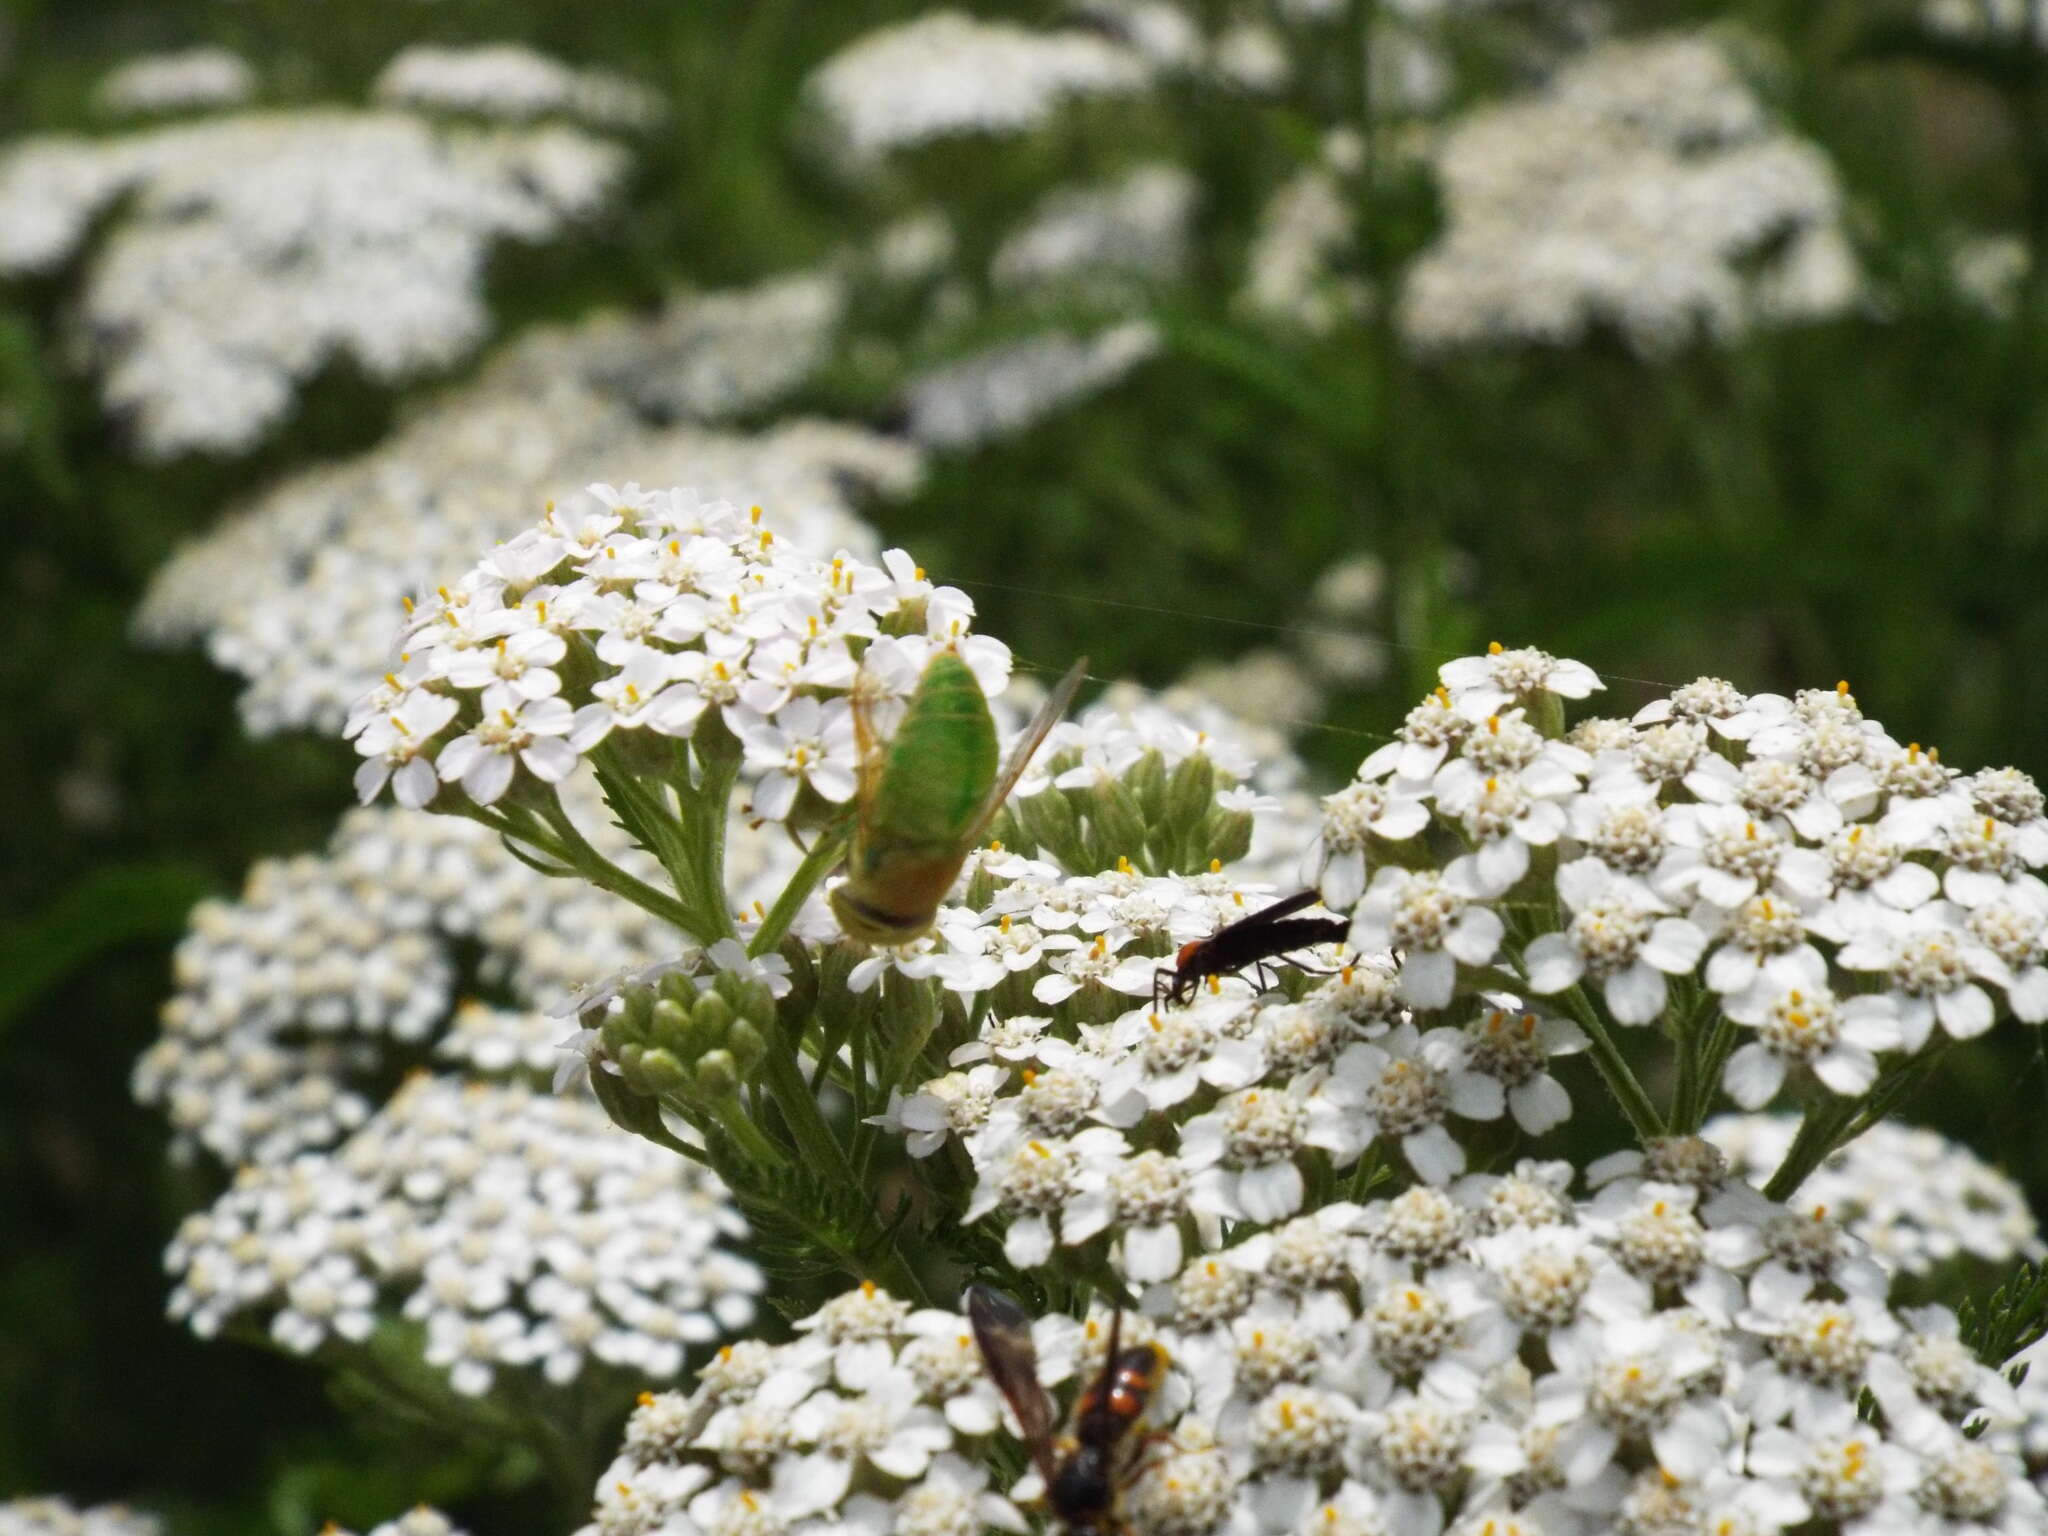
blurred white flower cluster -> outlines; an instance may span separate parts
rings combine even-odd
[[[1805,1529],[2023,1536],[2048,1516],[2015,1455],[1963,1433],[1965,1425],[2019,1422],[2013,1390],[1960,1346],[1954,1316],[1937,1307],[1895,1314],[1883,1304],[1881,1271],[1828,1219],[1779,1210],[1724,1174],[1710,1147],[1673,1141],[1586,1200],[1570,1197],[1568,1167],[1543,1163],[1360,1204],[1337,1198],[1174,1272],[1122,1318],[1122,1342],[1161,1345],[1171,1366],[1150,1404],[1150,1433],[1126,1447],[1120,1513],[1138,1531],[1257,1533],[1705,1532],[1756,1536]],[[1007,1420],[967,1319],[865,1287],[843,1294],[798,1324],[794,1343],[732,1345],[701,1372],[692,1393],[655,1395],[634,1416],[581,1536],[836,1530],[925,1533],[1028,1528],[1016,1504],[1040,1489],[1035,1473],[1013,1490],[989,1482]],[[1031,1330],[1043,1385],[1070,1400],[1099,1375],[1113,1319],[1100,1307],[1083,1317],[1045,1316]],[[1866,1389],[1883,1409],[1882,1427],[1857,1413]]]
[[[244,451],[290,412],[298,386],[336,357],[348,357],[376,380],[395,381],[460,360],[489,333],[481,280],[491,246],[499,240],[545,241],[603,209],[627,163],[619,147],[562,124],[529,129],[439,128],[409,115],[322,110],[237,115],[95,140],[55,136],[19,141],[0,157],[0,275],[52,269],[75,250],[100,212],[127,194],[122,215],[87,264],[75,314],[80,349],[102,370],[101,395],[109,411],[128,420],[145,456]]]
[[[169,1312],[206,1338],[233,1322],[263,1320],[279,1345],[304,1355],[335,1339],[361,1344],[394,1312],[421,1330],[424,1358],[466,1396],[485,1393],[500,1369],[531,1369],[564,1386],[594,1360],[647,1380],[673,1377],[690,1349],[750,1323],[763,1278],[756,1266],[721,1247],[747,1231],[715,1178],[663,1149],[617,1132],[594,1103],[511,1086],[421,1076],[408,1083],[338,1150],[247,1166],[220,1200],[182,1222],[165,1259],[176,1281]]]
[[[578,488],[611,465],[651,483],[687,483],[709,496],[755,495],[776,509],[777,521],[811,546],[872,552],[873,538],[853,516],[849,497],[861,489],[901,494],[916,484],[920,461],[911,446],[852,426],[798,417],[746,436],[697,424],[767,405],[802,381],[822,358],[842,306],[840,290],[826,278],[798,277],[744,291],[680,298],[651,323],[611,315],[530,333],[491,362],[478,380],[423,405],[385,442],[352,460],[299,473],[271,487],[179,553],[156,575],[134,624],[146,642],[162,645],[204,639],[216,662],[249,680],[241,705],[247,726],[262,735],[289,727],[333,727],[386,666],[400,600],[424,595],[478,551],[531,526],[536,509],[562,495],[565,518],[595,510]]]
[[[1343,322],[1361,316],[1371,299],[1363,280],[1339,273],[1339,263],[1356,252],[1362,213],[1345,180],[1359,169],[1363,154],[1363,141],[1351,130],[1336,130],[1326,137],[1319,159],[1296,172],[1271,195],[1260,215],[1257,233],[1246,259],[1246,277],[1237,303],[1251,315],[1292,325],[1312,335],[1326,335]]]
[[[0,1536],[161,1536],[162,1522],[156,1517],[114,1503],[81,1509],[64,1498],[38,1497],[0,1501]]]
[[[615,72],[594,68],[578,69],[525,46],[507,43],[463,48],[414,45],[397,54],[378,77],[372,91],[378,101],[395,106],[452,111],[517,122],[558,114],[609,128],[648,129],[660,121],[665,109],[661,95]]]
[[[958,11],[942,9],[863,36],[826,61],[812,76],[806,89],[827,124],[825,141],[833,153],[858,166],[908,146],[955,135],[1017,132],[1036,126],[1063,102],[1080,97],[1129,94],[1145,87],[1152,74],[1145,57],[1099,34],[1077,29],[1037,32],[1003,21],[981,21]]]
[[[1135,165],[1106,185],[1057,188],[1046,196],[1029,220],[1005,239],[991,262],[991,276],[996,286],[1023,290],[1084,277],[1096,288],[1112,280],[1164,280],[1178,277],[1187,259],[1191,223],[1200,190],[1192,174],[1171,163],[1154,161]]]
[[[1994,1438],[1995,1443],[2021,1457],[2033,1476],[2036,1486],[2048,1495],[2048,1334],[2014,1356],[2010,1366],[2025,1369],[2026,1374],[2016,1390],[2024,1418],[2020,1424],[2000,1431]]]
[[[94,92],[100,110],[117,115],[142,115],[191,109],[236,106],[248,100],[255,90],[255,73],[241,56],[221,48],[197,47],[134,58],[106,74]]]
[[[1561,70],[1539,96],[1481,108],[1446,132],[1433,157],[1446,205],[1447,229],[1409,271],[1399,311],[1403,334],[1420,349],[1514,340],[1567,345],[1607,327],[1644,354],[1666,351],[1702,333],[1721,339],[1754,324],[1812,319],[1839,313],[1856,300],[1861,279],[1840,220],[1840,191],[1821,151],[1777,128],[1720,45],[1702,37],[1673,35],[1604,44]]]
[[[480,947],[478,980],[537,1009],[621,969],[675,956],[687,941],[638,908],[579,881],[549,879],[517,860],[485,829],[456,820],[377,809],[347,815],[326,852],[258,863],[239,900],[201,903],[174,960],[178,992],[163,1008],[163,1032],[135,1065],[138,1099],[161,1108],[186,1151],[203,1149],[226,1165],[282,1163],[301,1151],[328,1147],[366,1123],[389,1050],[431,1046],[481,1072],[547,1076],[566,1025],[540,1017],[456,1007],[458,943]],[[782,842],[735,827],[728,843],[728,877],[735,902],[771,898],[795,860]],[[597,809],[595,793],[580,780],[569,786],[569,800],[596,840],[627,868],[646,867]]]
[[[438,1510],[421,1504],[403,1515],[377,1525],[367,1536],[469,1536],[466,1532]],[[356,1536],[352,1532],[331,1522],[320,1531],[319,1536]]]
[[[1159,352],[1159,330],[1147,320],[1129,320],[1085,336],[1062,330],[1050,331],[969,355],[916,375],[904,389],[909,435],[923,446],[961,453],[1021,432],[1072,404],[1114,386]]]
[[[1919,13],[1926,27],[1937,33],[1977,40],[2008,40],[2048,46],[2048,12],[2035,0],[1923,0]]]
[[[1823,1207],[1871,1250],[1873,1258],[1897,1274],[1924,1275],[1960,1256],[2006,1266],[2021,1258],[2038,1261],[2048,1254],[2023,1192],[2014,1182],[1963,1146],[1929,1130],[1887,1121],[1878,1124],[1825,1161],[1800,1185],[1799,1204]],[[1728,1115],[1709,1121],[1701,1133],[1723,1151],[1737,1174],[1761,1185],[1784,1158],[1799,1124],[1794,1116]]]

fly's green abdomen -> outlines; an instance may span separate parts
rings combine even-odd
[[[886,748],[872,807],[863,819],[873,844],[870,854],[884,854],[888,844],[900,849],[957,849],[971,831],[997,776],[999,753],[995,727],[983,692],[967,665],[953,652],[941,652],[928,663],[898,727]]]

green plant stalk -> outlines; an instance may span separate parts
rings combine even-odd
[[[1679,1134],[1697,1134],[1712,1104],[1723,1070],[1738,1038],[1736,1027],[1718,1008],[1699,1045],[1692,1101],[1683,1103],[1682,1113],[1674,1114],[1671,1129]]]
[[[712,754],[699,749],[696,755],[704,767],[699,782],[688,790],[682,801],[690,849],[689,868],[700,891],[702,904],[710,908],[717,938],[736,936],[724,878],[725,845],[730,799],[741,766],[738,752]],[[756,948],[749,953],[757,955],[767,951]]]
[[[1765,1187],[1764,1194],[1772,1200],[1786,1200],[1829,1155],[1878,1124],[1927,1079],[1954,1042],[1940,1034],[1917,1054],[1886,1069],[1867,1095],[1859,1099],[1832,1099],[1821,1111],[1809,1108],[1782,1162]]]
[[[1795,1193],[1806,1177],[1846,1139],[1843,1133],[1856,1116],[1854,1101],[1834,1100],[1823,1105],[1808,1105],[1791,1145],[1762,1191],[1768,1199],[1782,1202]]]
[[[1575,984],[1562,996],[1591,1041],[1590,1054],[1606,1085],[1626,1115],[1639,1141],[1645,1144],[1665,1133],[1664,1119],[1616,1045],[1600,1013],[1582,986]]]
[[[898,1295],[929,1305],[924,1288],[872,1206],[871,1193],[820,1113],[791,1051],[771,1048],[764,1060],[765,1080],[805,1164],[817,1174],[835,1179],[847,1190],[886,1240],[878,1257],[864,1259],[846,1252],[843,1245],[819,1229],[810,1212],[794,1211],[788,1213],[816,1236],[822,1245],[841,1255],[862,1278],[871,1279]]]
[[[779,947],[791,924],[817,885],[841,861],[851,834],[851,818],[844,819],[818,837],[764,919],[761,927],[748,947],[749,957],[759,957]]]
[[[699,1129],[713,1130],[730,1138],[744,1153],[770,1172],[789,1167],[789,1157],[756,1122],[748,1106],[736,1096],[708,1105],[708,1125]]]
[[[559,876],[576,875],[696,937],[697,927],[693,914],[677,899],[624,871],[589,844],[565,817],[549,817],[549,824],[567,832],[572,842],[548,831],[537,819],[515,819],[508,814],[466,802],[452,812],[492,830],[512,844],[524,844],[562,865]],[[513,852],[531,867],[541,868],[518,853]]]
[[[667,894],[622,869],[591,844],[556,800],[544,814],[547,824],[555,830],[558,847],[554,853],[592,883],[662,919],[706,945],[721,936],[696,908],[677,896]],[[725,932],[731,932],[728,918]]]

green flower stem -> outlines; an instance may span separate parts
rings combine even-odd
[[[789,1156],[760,1127],[746,1105],[733,1096],[710,1105],[710,1117],[717,1130],[727,1136],[765,1172],[789,1167]]]
[[[1646,1144],[1666,1131],[1663,1118],[1615,1043],[1604,1021],[1583,987],[1576,984],[1563,994],[1575,1018],[1585,1030],[1591,1042],[1591,1056],[1604,1081],[1629,1120],[1638,1140]]]
[[[767,1085],[795,1141],[798,1153],[812,1173],[839,1181],[856,1199],[858,1206],[868,1213],[880,1242],[868,1255],[848,1251],[844,1243],[819,1230],[811,1213],[790,1210],[789,1215],[810,1229],[823,1246],[838,1254],[861,1278],[870,1279],[899,1296],[930,1305],[925,1289],[873,1208],[870,1191],[820,1113],[792,1053],[771,1048],[763,1063]]]
[[[702,915],[677,897],[661,891],[620,868],[588,841],[557,801],[543,815],[555,834],[554,846],[545,849],[598,887],[619,896],[706,944],[723,935],[710,930]],[[725,931],[730,932],[729,915]]]
[[[1672,1129],[1679,1133],[1696,1134],[1703,1123],[1718,1091],[1724,1067],[1738,1040],[1738,1031],[1734,1024],[1717,1008],[1700,1041],[1692,1100],[1684,1105],[1682,1115],[1674,1115]]]
[[[685,827],[690,847],[690,872],[717,928],[712,938],[736,937],[725,885],[724,858],[730,799],[741,764],[736,746],[731,752],[706,752],[700,748],[697,755],[703,766],[701,777],[683,800]],[[767,951],[757,948],[749,952],[758,955]]]
[[[1855,1117],[1856,1102],[1847,1100],[1832,1100],[1823,1104],[1810,1104],[1804,1114],[1791,1146],[1764,1188],[1765,1197],[1774,1201],[1784,1201],[1795,1193],[1804,1180],[1826,1157],[1846,1140],[1845,1132]]]
[[[1928,1078],[1953,1042],[1942,1035],[1911,1057],[1887,1067],[1866,1097],[1858,1099],[1836,1099],[1829,1095],[1819,1107],[1809,1107],[1782,1162],[1763,1190],[1768,1199],[1787,1200],[1827,1157],[1880,1122]]]
[[[842,821],[818,837],[768,913],[748,949],[749,957],[759,957],[778,948],[799,911],[819,882],[840,862],[851,834],[850,818]]]

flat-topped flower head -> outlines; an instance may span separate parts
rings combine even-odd
[[[494,806],[519,784],[553,786],[592,754],[611,759],[631,737],[698,741],[713,717],[739,745],[755,819],[785,821],[811,801],[842,805],[854,796],[861,763],[857,709],[867,711],[870,732],[891,726],[929,657],[943,647],[957,652],[986,691],[1000,692],[1010,670],[1007,648],[969,631],[973,605],[959,592],[900,580],[843,552],[828,559],[801,552],[759,514],[682,493],[593,485],[598,510],[573,524],[551,512],[538,527],[496,554],[413,613],[406,635],[408,691],[393,697],[388,686],[350,720],[358,751],[369,759],[357,786],[367,800],[394,776],[408,804],[427,804],[424,764],[480,806]]]
[[[1697,963],[1707,939],[1697,926],[1684,918],[1663,915],[1669,908],[1644,885],[1617,875],[1597,859],[1587,858],[1562,866],[1557,875],[1558,894],[1573,915],[1565,932],[1545,934],[1530,943],[1525,953],[1529,989],[1539,995],[1552,995],[1588,977],[1600,984],[1606,1004],[1619,1024],[1640,1024],[1655,1019],[1665,1008],[1668,975],[1686,975]]]
[[[617,1135],[595,1104],[514,1087],[417,1078],[332,1154],[304,1153],[288,1162],[249,1167],[211,1208],[186,1219],[166,1256],[176,1277],[170,1312],[205,1338],[237,1320],[262,1324],[282,1347],[303,1355],[331,1342],[361,1345],[384,1321],[401,1315],[424,1330],[424,1357],[462,1394],[481,1395],[505,1371],[530,1371],[557,1385],[606,1367],[642,1379],[676,1376],[688,1350],[750,1323],[764,1279],[757,1267],[728,1248],[747,1228],[714,1178],[644,1142]]]
[[[1495,642],[1484,656],[1467,657],[1443,664],[1438,673],[1445,687],[1450,690],[1452,707],[1463,717],[1475,723],[1502,714],[1514,706],[1529,706],[1545,693],[1561,699],[1582,699],[1605,686],[1591,668],[1578,661],[1557,658],[1535,648],[1507,649]]]
[[[1504,930],[1500,917],[1449,877],[1436,871],[1387,868],[1378,871],[1355,913],[1351,937],[1353,945],[1366,954],[1398,953],[1401,1000],[1420,1009],[1442,1008],[1452,1001],[1459,965],[1484,966],[1494,959]]]

